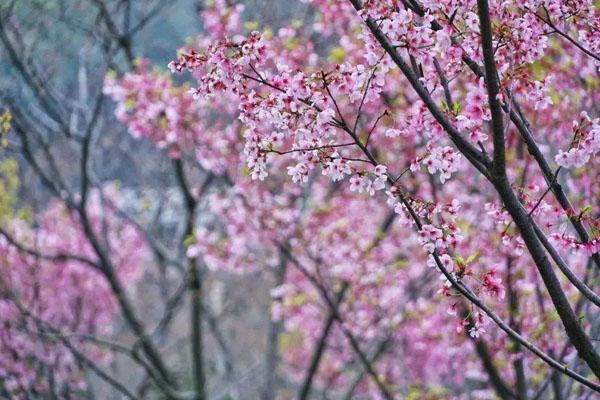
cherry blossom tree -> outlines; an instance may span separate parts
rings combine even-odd
[[[214,202],[230,243],[224,244],[210,228],[200,227],[188,254],[206,257],[214,268],[227,268],[235,254],[251,265],[257,253],[278,247],[289,264],[284,283],[275,289],[275,318],[283,318],[286,334],[295,338],[284,356],[290,368],[306,375],[301,397],[308,393],[314,373],[325,390],[340,390],[353,381],[347,366],[361,363],[365,371],[356,377],[351,390],[387,398],[411,394],[415,387],[433,396],[439,385],[455,395],[465,388],[469,373],[484,367],[484,379],[501,398],[540,396],[551,381],[557,398],[564,398],[564,375],[572,395],[586,397],[599,390],[600,362],[597,347],[599,297],[593,289],[600,261],[598,245],[596,154],[600,145],[598,112],[599,10],[592,1],[467,2],[367,1],[307,1],[317,16],[273,31],[245,33],[238,22],[242,9],[218,1],[207,15],[209,32],[184,49],[169,66],[173,72],[189,71],[198,82],[190,92],[204,113],[212,109],[213,118],[224,118],[222,102],[238,104],[237,123],[251,180],[234,189],[235,200]],[[253,193],[265,184],[277,200],[288,190],[297,195],[297,229],[290,238],[288,216],[279,228],[270,219],[284,216],[262,196],[253,200]],[[231,136],[204,128],[198,148]],[[376,349],[379,341],[388,349],[372,362],[364,349]],[[274,229],[269,242],[247,225]],[[245,208],[270,209],[254,223]],[[281,180],[287,175],[303,189],[300,193]],[[397,214],[385,224],[388,209]],[[248,228],[252,231],[244,241],[239,239]],[[311,316],[326,325],[310,324]],[[433,270],[442,280],[434,285]],[[222,18],[217,30],[213,18]]]
[[[221,272],[259,278],[271,284],[271,319],[266,337],[264,379],[252,383],[261,389],[261,398],[433,398],[594,398],[600,390],[600,331],[598,279],[600,264],[599,176],[600,116],[600,9],[595,1],[530,0],[526,1],[307,0],[289,5],[290,14],[268,21],[263,12],[274,4],[213,0],[201,7],[202,32],[179,51],[167,70],[135,57],[127,29],[121,31],[102,1],[97,2],[110,39],[119,53],[128,67],[109,70],[97,99],[107,96],[116,102],[115,114],[135,139],[149,142],[169,156],[181,199],[182,234],[171,246],[186,252],[175,258],[140,223],[124,214],[117,189],[94,181],[87,163],[96,120],[87,118],[87,135],[74,135],[82,162],[77,190],[48,175],[28,148],[27,117],[13,113],[23,155],[58,201],[37,216],[39,228],[15,222],[11,231],[0,232],[7,265],[23,265],[0,280],[8,322],[1,344],[17,351],[0,360],[0,367],[19,378],[0,383],[10,394],[44,389],[53,382],[37,380],[50,365],[58,365],[56,379],[73,386],[80,383],[70,369],[77,363],[91,365],[101,375],[104,355],[90,337],[103,331],[86,315],[105,321],[122,315],[138,341],[132,353],[158,393],[167,398],[210,398],[211,373],[205,331],[208,326],[225,354],[230,337],[221,338],[206,295],[209,274]],[[181,288],[167,301],[157,327],[166,329],[177,305],[187,297],[191,387],[181,385],[156,336],[150,334],[119,287],[136,286],[144,257],[151,256],[182,271]],[[55,304],[39,300],[34,289],[38,278],[47,292],[56,293],[69,281],[69,295]],[[99,274],[109,283],[95,288],[92,300],[83,288]],[[78,336],[65,336],[59,325],[74,323]],[[125,396],[136,397],[125,384],[113,381]],[[42,264],[45,277],[26,271]],[[22,345],[31,335],[46,339]],[[40,91],[42,103],[53,92]],[[94,312],[101,300],[103,313]]]

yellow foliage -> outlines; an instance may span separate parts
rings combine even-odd
[[[269,28],[270,29],[266,29],[262,34],[263,37],[267,40],[272,39],[273,35],[273,31]]]
[[[346,52],[344,48],[338,46],[333,48],[332,48],[329,54],[329,59],[334,62],[339,64],[343,63],[346,57]]]
[[[299,293],[294,296],[289,298],[286,298],[284,301],[285,306],[290,307],[297,307],[301,306],[306,303],[307,298],[305,294],[303,293]]]
[[[295,347],[299,345],[303,342],[304,338],[303,332],[295,328],[294,330],[287,332],[282,333],[279,338],[279,348],[280,352],[284,352],[289,349]]]
[[[407,400],[438,400],[447,399],[449,395],[448,390],[442,387],[436,385],[426,388],[421,387],[414,385],[410,387],[406,397],[404,398]]]
[[[286,49],[291,51],[297,49],[299,46],[300,42],[298,38],[292,37],[293,38],[288,38],[284,43]]]
[[[15,216],[15,204],[17,192],[19,186],[18,167],[17,162],[13,159],[7,159],[0,161],[0,223],[4,222],[7,219]]]
[[[11,128],[11,121],[12,117],[9,111],[7,110],[0,115],[0,148],[4,148],[8,146],[8,142],[5,136],[10,132]]]
[[[255,31],[259,29],[259,25],[260,26],[258,21],[246,21],[244,24],[244,28],[248,31]]]

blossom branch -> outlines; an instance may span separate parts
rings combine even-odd
[[[293,149],[285,151],[281,151],[273,149],[267,150],[267,152],[274,153],[280,155],[284,155],[297,152],[304,152],[318,150],[322,150],[334,148],[346,147],[355,145],[355,142],[350,142],[352,143],[332,144],[325,145],[319,146],[307,147],[305,148]]]
[[[505,113],[507,113],[517,129],[529,152],[535,159],[547,183],[563,210],[568,213],[573,207],[560,184],[554,178],[554,173],[543,154],[532,133],[531,127],[518,102],[510,90],[506,90],[507,94],[514,106],[517,112],[506,104],[502,106]],[[590,243],[590,237],[587,230],[579,219],[572,215],[568,214],[569,220],[583,243]],[[484,76],[483,72],[479,66],[472,60],[462,58],[476,76],[480,77]],[[600,254],[596,253],[591,255],[597,267],[600,268]]]
[[[596,306],[600,307],[600,297],[583,282],[577,277],[562,258],[558,252],[550,242],[542,230],[532,220],[532,224],[535,230],[536,235],[561,271],[568,279],[581,293],[584,296]]]
[[[564,318],[563,323],[567,324],[566,328],[575,346],[589,361],[591,365],[595,367],[595,352],[583,330],[577,325],[571,323],[577,319],[573,312],[547,259],[539,243],[531,240],[536,238],[531,226],[526,221],[526,213],[506,181],[505,186],[499,186],[498,190],[501,197],[505,197],[510,204],[510,208],[518,217],[513,216],[524,237],[527,236],[531,252],[549,291],[561,318]],[[600,391],[600,385],[563,366],[536,346],[525,339],[515,331],[481,301],[465,286],[454,278],[443,265],[436,250],[433,255],[436,264],[443,274],[464,296],[481,309],[503,330],[517,341],[551,366],[595,390]],[[420,219],[402,193],[398,192],[399,199],[409,212],[418,230],[423,229]],[[372,154],[366,148],[360,148],[374,165],[379,165]],[[376,25],[372,29],[371,26],[375,23],[367,16],[367,23],[374,34],[373,29],[378,29]],[[352,130],[342,128],[352,137]],[[388,174],[388,182],[393,183],[392,177]],[[384,43],[387,42],[385,35],[381,32]],[[354,6],[360,11],[360,4]],[[350,0],[354,5],[356,0]]]
[[[568,41],[584,53],[597,61],[600,61],[600,56],[592,52],[583,46],[569,35],[560,29],[552,22],[550,18],[550,14],[544,5],[542,7],[548,16],[549,17],[545,18],[536,12],[532,12],[534,16],[540,20],[554,30],[550,33],[556,33]]]
[[[506,175],[503,120],[501,107],[498,97],[500,88],[495,64],[492,40],[492,31],[487,0],[478,0],[478,10],[480,21],[482,43],[489,102],[492,116],[492,123],[494,142],[494,149],[493,182],[508,211],[518,227],[529,251],[536,264],[568,335],[580,355],[590,367],[596,376],[600,377],[600,358],[579,323],[546,256],[545,252],[538,240],[533,227],[529,222],[525,211],[509,184]]]
[[[343,397],[344,400],[352,400],[355,391],[357,387],[360,383],[364,377],[366,372],[364,367],[354,378],[349,388]],[[391,341],[390,339],[385,339],[380,342],[376,347],[374,352],[369,358],[370,365],[371,364],[375,363],[379,357],[383,355],[385,351],[389,346]]]
[[[325,350],[327,339],[336,317],[334,312],[330,311],[325,323],[320,337],[313,352],[313,355],[308,368],[297,399],[303,400],[307,399],[311,390],[313,378],[319,366],[320,361]],[[348,288],[348,285],[345,281],[335,297],[335,307],[339,307],[345,293]]]
[[[388,400],[394,399],[389,391],[382,382],[368,358],[360,348],[358,342],[352,333],[345,328],[343,324],[343,320],[334,302],[328,294],[324,286],[311,274],[306,270],[286,246],[280,245],[279,248],[286,257],[295,267],[299,269],[304,276],[308,278],[319,291],[323,299],[326,303],[331,312],[335,314],[335,319],[340,323],[340,327],[346,338],[348,339],[353,350],[358,356],[361,363],[365,368],[371,378],[373,379],[382,395]]]
[[[411,85],[432,115],[449,135],[452,141],[484,176],[488,176],[489,172],[488,168],[491,167],[491,162],[488,157],[466,140],[445,116],[435,103],[428,91],[424,88],[419,79],[398,53],[397,51],[377,24],[370,16],[365,15],[364,19],[371,32],[409,81]],[[349,0],[357,11],[360,13],[364,12],[360,0]]]
[[[14,296],[10,296],[13,302],[24,316],[29,317],[33,320],[40,331],[48,330],[58,337],[69,350],[77,360],[85,365],[102,379],[120,392],[126,397],[132,400],[137,399],[125,386],[103,370],[83,354],[72,344],[68,338],[60,334],[57,329],[45,323],[40,319],[26,310]]]
[[[86,257],[67,253],[60,253],[51,255],[45,254],[33,249],[26,247],[17,240],[4,228],[0,227],[0,235],[4,237],[10,244],[16,248],[19,252],[33,256],[37,258],[54,262],[62,262],[70,260],[79,262],[87,265],[95,269],[99,268],[98,264],[94,261]]]
[[[493,359],[485,342],[480,338],[474,338],[466,331],[464,332],[474,344],[477,353],[482,362],[483,366],[489,377],[492,386],[500,398],[505,399],[517,399],[517,397],[502,377],[494,364]],[[475,323],[471,315],[469,318],[473,326]]]

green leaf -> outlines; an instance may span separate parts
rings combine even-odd
[[[195,232],[192,232],[191,234],[186,237],[183,243],[186,247],[191,245],[195,243],[196,239],[196,237]]]
[[[581,214],[583,215],[584,214],[591,213],[593,209],[592,206],[593,205],[587,204],[589,205],[585,205],[581,210]]]
[[[460,112],[462,108],[461,103],[457,102],[454,102],[453,105],[453,109],[454,113],[460,113]]]

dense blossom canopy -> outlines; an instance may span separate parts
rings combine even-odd
[[[79,361],[72,353],[73,349],[88,360],[105,364],[110,360],[110,354],[82,340],[85,335],[105,335],[110,333],[112,323],[118,312],[117,303],[107,280],[97,271],[91,268],[87,260],[94,260],[95,255],[85,237],[80,219],[58,202],[53,202],[42,214],[37,216],[35,229],[22,219],[15,217],[8,221],[11,231],[11,242],[4,236],[0,237],[0,313],[1,317],[0,344],[0,377],[4,383],[4,389],[15,398],[28,398],[28,393],[63,392],[63,384],[82,389],[85,385]],[[119,278],[125,286],[135,284],[142,271],[141,266],[146,258],[143,239],[135,227],[115,217],[109,208],[103,207],[99,192],[94,192],[89,203],[88,211],[95,232],[105,229],[114,255]],[[104,195],[114,201],[119,200],[115,187],[109,187]]]
[[[418,396],[458,394],[471,384],[482,389],[474,395],[484,398],[502,385],[479,386],[495,372],[511,385],[541,386],[549,371],[548,366],[504,334],[482,309],[469,302],[450,281],[457,280],[515,330],[567,365],[576,365],[577,353],[565,337],[562,315],[557,314],[525,242],[489,178],[485,159],[494,152],[491,109],[486,82],[477,1],[353,1],[307,0],[318,12],[315,18],[271,32],[245,32],[242,23],[245,8],[218,1],[203,12],[205,32],[168,65],[173,72],[189,71],[198,81],[193,89],[179,88],[164,73],[150,72],[145,65],[119,81],[109,77],[104,90],[119,102],[118,117],[128,124],[132,133],[169,148],[174,158],[189,152],[208,172],[228,176],[231,182],[210,200],[214,223],[199,225],[188,255],[203,257],[210,268],[242,270],[272,267],[278,251],[288,254],[285,282],[273,291],[273,317],[284,321],[286,335],[283,346],[286,363],[300,380],[308,366],[333,302],[339,302],[339,312],[318,371],[319,385],[341,389],[354,385],[358,394],[387,397],[386,390]],[[586,282],[598,270],[589,257],[600,250],[599,191],[600,105],[600,11],[593,1],[532,0],[523,2],[493,1],[489,4],[495,65],[500,89],[496,100],[504,107],[505,172],[512,191],[572,273]],[[593,336],[598,313],[564,277],[561,288],[582,317],[582,328]],[[371,352],[377,374],[354,376],[344,372],[356,359],[356,345]],[[529,132],[552,175],[548,175],[519,129]],[[547,188],[558,181],[571,200],[568,207]],[[590,231],[585,237],[573,230],[570,220]],[[518,123],[510,124],[507,115],[514,115]],[[494,360],[498,370],[484,362]]]
[[[343,388],[357,384],[357,393],[386,397],[381,385],[400,393],[457,394],[470,383],[488,380],[480,361],[493,358],[505,381],[535,386],[542,384],[549,368],[489,322],[489,315],[462,297],[447,278],[434,269],[438,263],[538,347],[572,365],[577,353],[566,342],[563,327],[517,229],[493,187],[473,166],[493,151],[490,127],[492,116],[483,69],[484,60],[476,1],[411,2],[379,1],[354,2],[318,0],[308,2],[319,12],[314,20],[264,33],[244,33],[241,22],[244,8],[217,1],[203,13],[206,31],[169,66],[173,72],[190,71],[199,82],[188,91],[176,87],[167,76],[142,68],[120,81],[109,79],[105,90],[120,102],[119,117],[130,125],[131,132],[173,149],[188,148],[209,172],[228,175],[233,184],[215,195],[211,203],[216,225],[199,226],[188,254],[204,257],[210,268],[267,268],[277,252],[289,253],[285,282],[274,291],[273,317],[285,321],[284,357],[291,371],[302,377],[335,297],[339,299],[339,314],[317,374],[320,384]],[[527,1],[522,3],[494,1],[489,5],[493,31],[494,56],[500,88],[497,99],[527,125],[544,157],[559,167],[550,179],[523,142],[517,127],[506,123],[506,173],[512,190],[576,276],[588,278],[594,269],[589,256],[599,251],[598,223],[600,122],[598,118],[599,88],[600,12],[592,1]],[[355,358],[355,344],[372,351],[378,375],[354,377],[343,372]],[[565,278],[562,288],[579,311],[597,316]],[[546,190],[558,178],[573,205],[567,208]],[[591,229],[591,238],[575,234],[568,221],[573,218]],[[403,59],[412,77],[398,70],[395,56]],[[485,386],[477,396],[488,396],[493,387]],[[584,319],[581,326],[592,333],[597,331]],[[250,178],[243,177],[243,153]]]
[[[175,160],[191,160],[208,176],[220,178],[187,242],[187,259],[200,260],[208,269],[241,273],[283,271],[283,278],[272,291],[272,318],[282,323],[281,351],[289,376],[302,385],[315,366],[314,390],[332,390],[347,398],[494,398],[529,398],[543,391],[557,371],[571,377],[578,399],[600,392],[599,321],[600,299],[595,288],[600,261],[600,8],[594,0],[458,1],[307,0],[307,18],[282,21],[277,29],[251,21],[253,10],[226,0],[213,0],[202,10],[203,30],[168,66],[171,72],[191,76],[192,88],[144,60],[126,75],[108,74],[102,91],[117,103],[116,115],[134,137],[148,140]],[[0,376],[15,393],[22,385],[44,391],[43,368],[55,368],[60,379],[77,381],[75,363],[53,333],[58,328],[82,334],[101,332],[116,315],[116,301],[106,280],[84,263],[96,257],[88,242],[79,242],[83,230],[105,230],[120,279],[127,286],[137,281],[146,246],[135,227],[111,219],[111,208],[102,207],[98,192],[86,204],[92,227],[82,225],[81,216],[52,204],[37,220],[35,228],[15,219],[11,234],[29,248],[29,254],[0,236],[0,292],[7,291],[0,301]],[[200,198],[202,183],[193,181],[191,195]],[[90,350],[86,356],[99,361],[106,355]],[[56,255],[51,259],[39,258],[38,253]],[[32,331],[41,339],[30,341]]]

